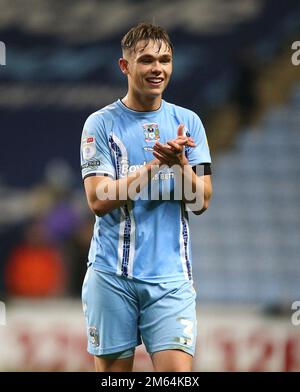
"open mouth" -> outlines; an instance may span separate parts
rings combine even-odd
[[[146,78],[147,82],[152,85],[154,86],[158,86],[162,83],[164,79],[162,78]]]

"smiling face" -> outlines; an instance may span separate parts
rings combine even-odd
[[[135,49],[130,51],[128,50],[124,51],[123,58],[119,60],[120,67],[123,73],[128,76],[128,93],[138,97],[142,97],[155,99],[160,98],[168,83],[172,72],[172,49],[163,41],[149,40],[148,44],[145,40],[137,42]]]

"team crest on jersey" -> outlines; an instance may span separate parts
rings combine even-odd
[[[145,141],[148,142],[154,142],[159,140],[160,138],[159,130],[158,128],[158,124],[156,123],[149,123],[143,125]]]
[[[88,330],[88,335],[90,342],[93,345],[91,346],[98,347],[99,345],[99,335],[98,331],[96,327],[89,327]]]

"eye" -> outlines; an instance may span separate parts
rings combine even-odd
[[[144,57],[140,57],[142,58],[138,59],[138,63],[139,62],[143,64],[149,64],[153,61],[151,57],[146,57],[146,56]]]
[[[147,64],[149,64],[153,61],[150,59],[144,59],[143,58],[142,63]]]

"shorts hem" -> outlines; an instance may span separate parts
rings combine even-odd
[[[168,350],[180,350],[185,352],[193,357],[194,357],[195,353],[195,351],[194,350],[182,345],[167,344],[165,345],[161,345],[157,347],[154,347],[147,349],[147,352],[151,355],[155,353],[156,352]]]
[[[92,355],[99,356],[103,356],[112,354],[116,354],[130,349],[136,349],[134,348],[138,346],[142,343],[136,342],[133,343],[121,346],[114,348],[108,348],[104,349],[100,348],[87,348],[88,353],[89,353]]]

